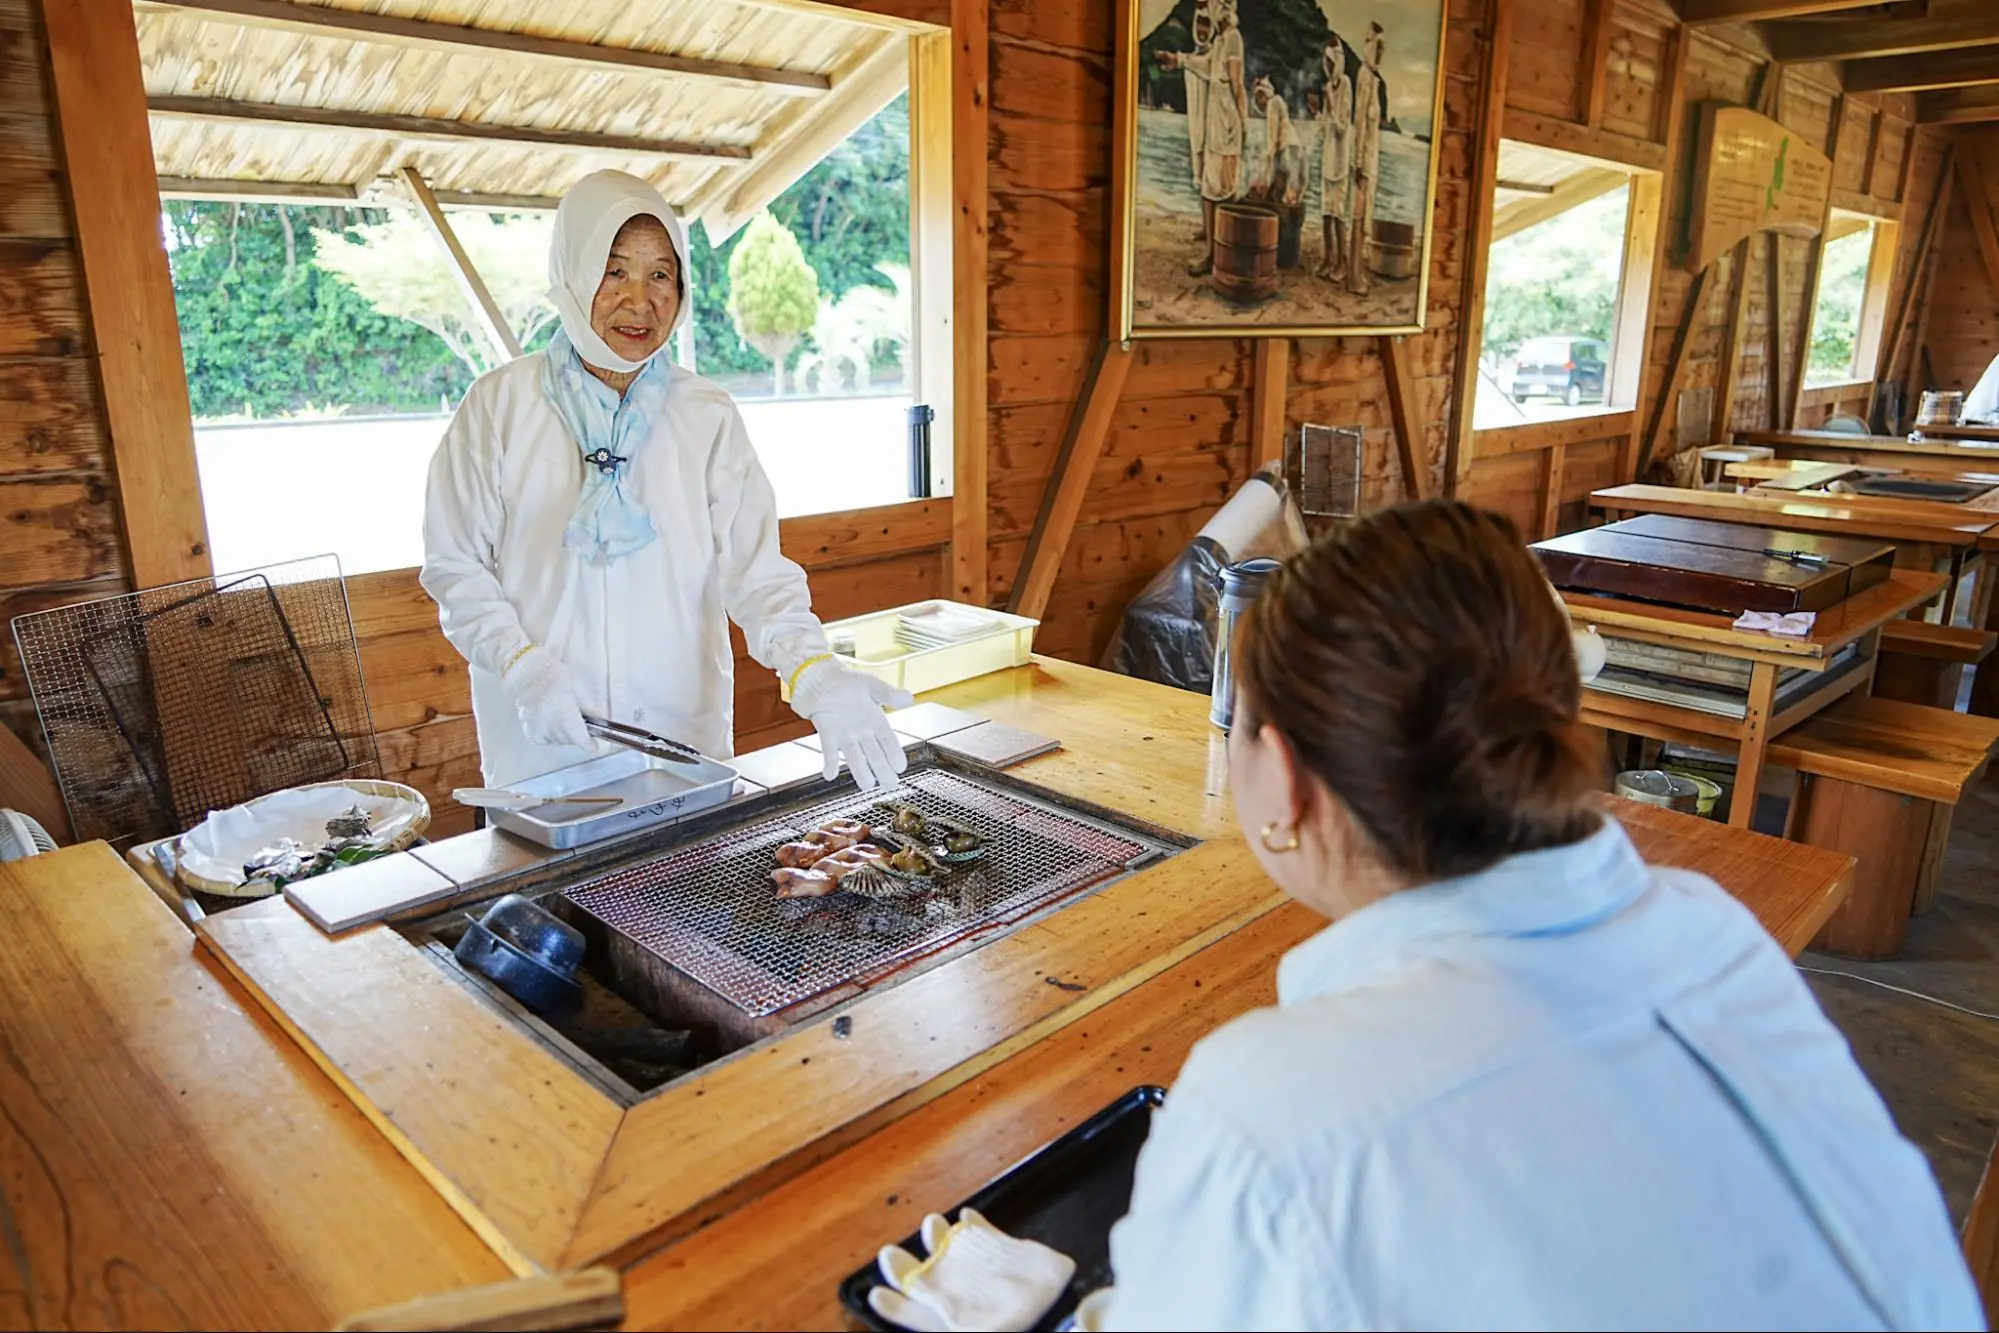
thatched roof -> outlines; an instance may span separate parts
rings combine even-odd
[[[400,194],[392,173],[414,164],[446,204],[546,204],[587,172],[611,166],[649,178],[688,218],[703,218],[716,239],[732,231],[907,86],[907,32],[883,21],[768,0],[292,0],[136,0],[138,31],[163,194],[330,201]]]

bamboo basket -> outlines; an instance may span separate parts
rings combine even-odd
[[[408,827],[384,847],[383,855],[406,850],[422,837],[430,822],[430,809],[424,794],[406,785],[381,779],[356,778],[289,789],[308,791],[336,787],[362,795],[390,799],[402,799],[417,806],[420,810]],[[205,876],[187,867],[178,838],[174,842],[177,877],[186,888],[204,894],[245,901],[270,896],[279,890],[251,887],[251,882],[238,884]],[[261,797],[244,804],[252,808],[269,797]]]

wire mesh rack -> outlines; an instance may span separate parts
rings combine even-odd
[[[1364,431],[1359,425],[1335,427],[1308,423],[1301,425],[1288,450],[1287,471],[1304,516],[1350,518],[1359,514],[1364,456]]]
[[[914,770],[891,793],[846,794],[737,829],[564,890],[567,901],[756,1019],[1027,915],[1072,894],[1100,885],[1175,847],[1052,807],[1050,803],[955,772]],[[850,818],[880,825],[889,817],[876,807],[880,800],[898,801],[969,826],[986,840],[986,855],[941,878],[936,888],[913,898],[880,903],[840,893],[817,899],[778,900],[770,880],[776,848],[829,819]]]
[[[345,589],[336,557],[324,556],[157,588],[17,617],[12,629],[77,839],[102,838],[118,846],[179,833],[214,811],[284,787],[343,778],[379,776],[379,764]]]

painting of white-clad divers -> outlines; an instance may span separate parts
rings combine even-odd
[[[1423,326],[1442,104],[1440,62],[1444,25],[1442,0],[1123,0],[1117,147],[1122,236],[1112,321],[1124,337],[1407,332]]]

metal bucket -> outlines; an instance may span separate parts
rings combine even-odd
[[[1697,814],[1702,793],[1700,787],[1689,778],[1659,770],[1632,770],[1618,774],[1613,789],[1616,795],[1640,802],[1693,814]]]
[[[1223,203],[1216,207],[1212,278],[1214,289],[1225,299],[1243,305],[1267,300],[1275,295],[1280,222],[1275,210],[1253,204]]]

